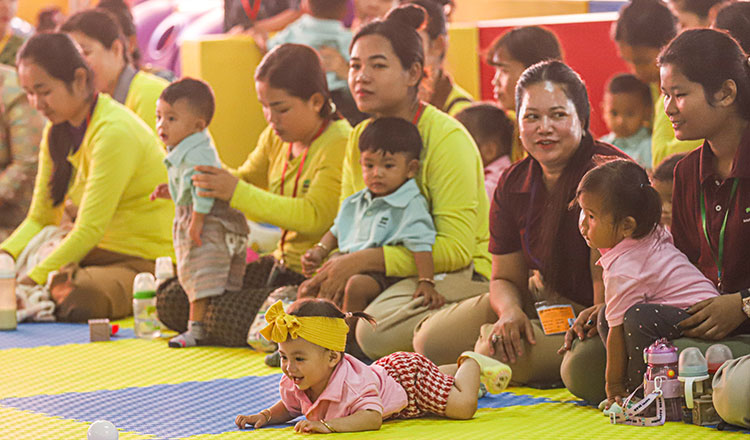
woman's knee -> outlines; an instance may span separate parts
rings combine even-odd
[[[565,387],[573,394],[591,403],[598,403],[606,397],[605,386],[606,351],[599,338],[591,338],[584,341],[574,341],[572,348],[564,356],[560,370],[560,374]]]
[[[412,342],[415,352],[422,354],[429,359],[435,359],[435,356],[439,348],[440,337],[434,329],[436,329],[431,324],[431,320],[428,318],[419,323],[415,330]]]
[[[713,401],[717,412],[724,421],[750,429],[750,400],[748,396],[750,392],[750,355],[726,362],[719,370],[713,380]]]

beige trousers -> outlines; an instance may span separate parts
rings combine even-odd
[[[742,357],[726,362],[717,372],[713,380],[713,401],[716,409],[721,418],[729,423],[750,429],[750,354]]]
[[[412,298],[417,286],[417,278],[406,278],[391,286],[380,294],[364,311],[374,317],[377,323],[374,327],[365,322],[359,322],[356,328],[357,341],[365,354],[372,359],[377,359],[397,351],[415,351],[412,342],[415,329],[421,321],[434,314],[451,307],[455,303],[477,296],[488,291],[490,283],[472,280],[473,270],[471,266],[462,270],[446,274],[443,279],[436,278],[435,289],[446,298],[446,305],[438,311],[431,310],[422,305],[423,298]],[[449,363],[456,362],[455,356]]]
[[[65,266],[53,277],[51,293],[56,305],[55,313],[58,320],[72,322],[85,322],[89,319],[98,318],[120,319],[132,314],[132,287],[134,278],[139,272],[154,272],[154,261],[95,248],[78,264],[72,263]]]
[[[437,364],[453,363],[461,352],[485,346],[493,325],[499,319],[490,306],[489,293],[484,294],[446,307],[426,318],[419,325],[414,334],[414,348]],[[563,335],[544,335],[540,322],[527,311],[533,327],[536,344],[524,343],[524,354],[510,365],[513,371],[512,383],[536,386],[546,386],[560,382],[560,367],[564,357],[556,353],[563,343]]]

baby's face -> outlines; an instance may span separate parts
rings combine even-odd
[[[642,127],[647,123],[650,114],[650,110],[636,94],[630,93],[615,93],[617,94],[606,93],[603,101],[604,119],[609,129],[619,138],[626,138],[632,136]]]
[[[374,196],[385,196],[394,192],[408,179],[415,176],[419,167],[419,163],[417,159],[409,159],[405,153],[398,153],[392,154],[381,151],[362,151],[360,159],[364,183]]]
[[[662,209],[661,224],[667,227],[671,227],[672,217],[672,202],[673,182],[653,179],[653,186],[659,194],[662,204]]]
[[[156,115],[156,127],[158,136],[164,143],[167,147],[174,147],[187,137],[195,133],[202,131],[205,127],[205,121],[194,112],[186,99],[179,99],[170,104],[160,99],[157,100]]]

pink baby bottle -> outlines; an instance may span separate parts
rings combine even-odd
[[[670,343],[665,337],[656,341],[644,350],[644,359],[647,364],[647,369],[644,375],[644,396],[648,396],[655,388],[657,379],[659,376],[660,387],[665,403],[666,417],[666,421],[680,421],[682,417],[682,385],[678,379],[678,361],[677,348]]]

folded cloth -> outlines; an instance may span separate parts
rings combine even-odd
[[[52,225],[45,227],[31,239],[27,245],[17,258],[16,263],[17,278],[19,279],[27,275],[27,273],[48,256],[62,241],[70,230],[69,228],[65,228]]]
[[[17,322],[30,321],[55,321],[54,313],[55,306],[50,293],[49,286],[36,285],[32,286],[17,284],[16,289],[16,296],[18,301]],[[51,253],[59,244],[70,230],[56,226],[47,226],[40,231],[27,245],[16,260],[17,279],[22,279],[34,267]]]
[[[19,304],[19,308],[17,312],[17,322],[30,321],[47,322],[55,320],[54,312],[55,308],[55,304],[51,299],[50,293],[46,286],[36,285],[31,286],[18,284],[16,288],[16,296]]]

